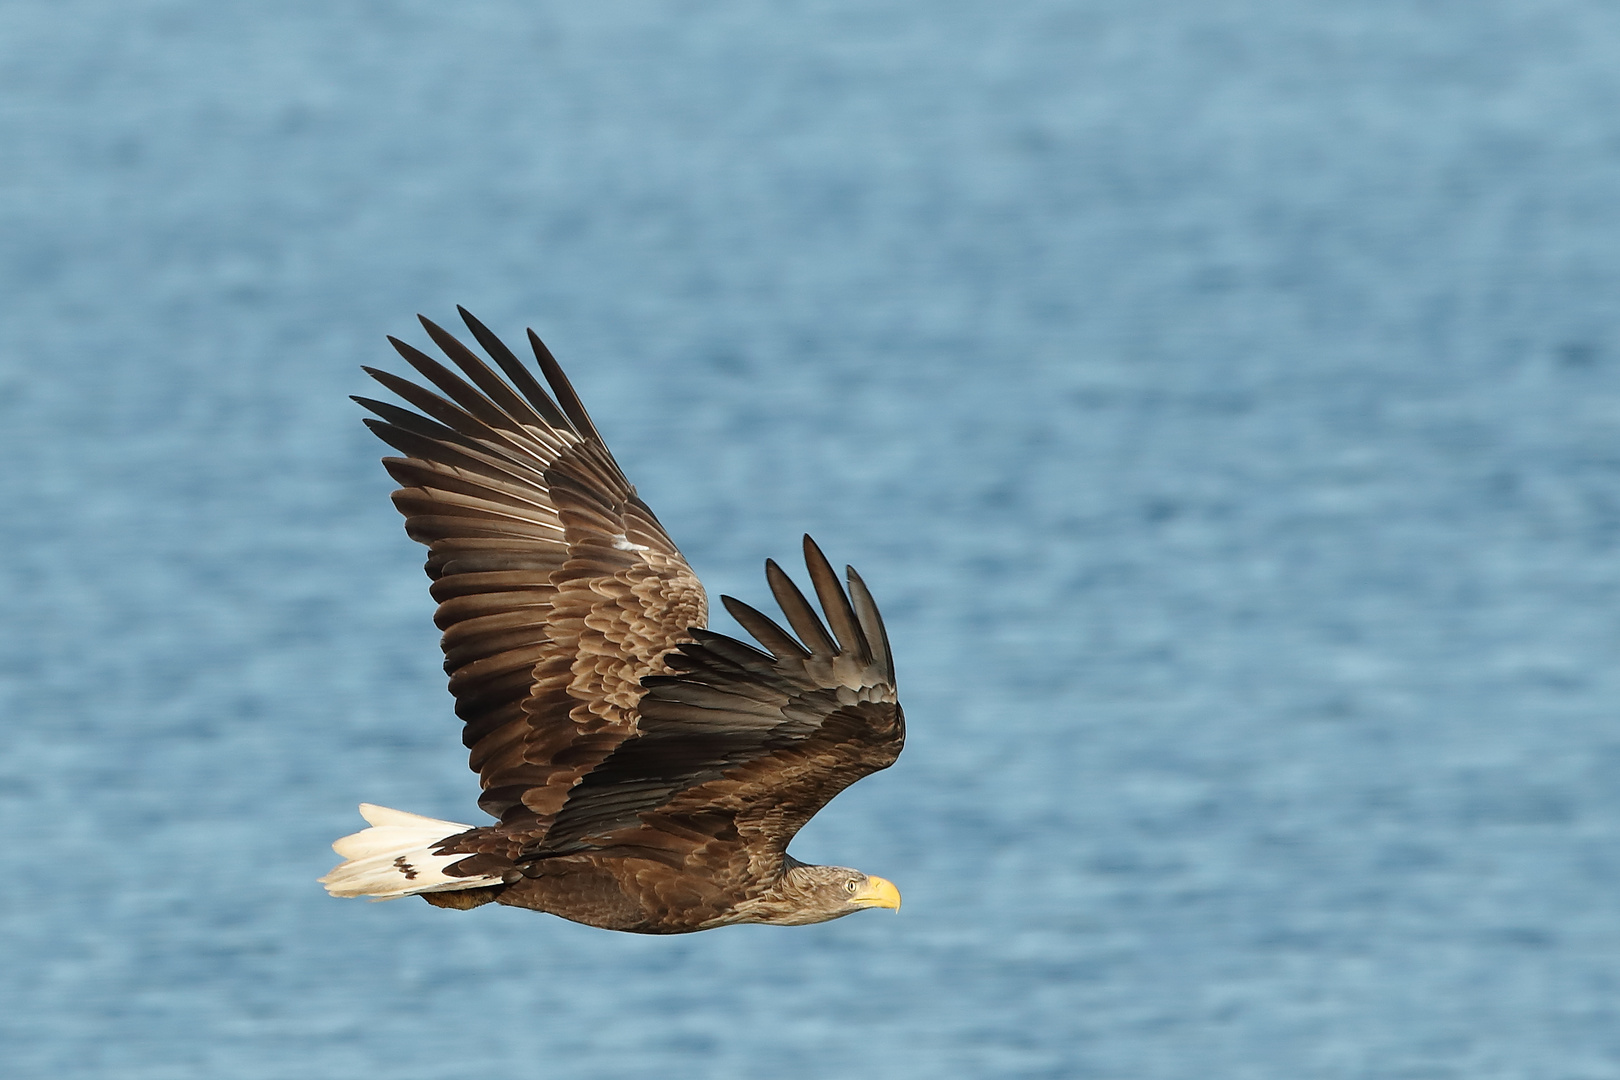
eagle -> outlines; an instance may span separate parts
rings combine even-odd
[[[482,791],[478,804],[496,823],[473,827],[364,803],[359,808],[369,827],[332,844],[345,861],[319,880],[333,896],[387,900],[415,894],[437,907],[468,909],[492,902],[540,911],[594,927],[645,934],[694,932],[731,924],[803,925],[827,921],[867,908],[900,908],[900,894],[892,882],[848,868],[805,864],[786,852],[795,834],[844,787],[895,762],[905,740],[894,663],[881,615],[860,575],[846,567],[847,589],[809,535],[803,545],[808,577],[825,621],[776,561],[765,562],[766,582],[790,629],[730,595],[720,599],[752,643],[706,629],[707,595],[687,562],[623,473],[556,360],[531,329],[527,336],[550,393],[508,347],[465,309],[457,308],[471,336],[505,377],[448,331],[421,317],[426,333],[460,373],[401,340],[388,339],[428,386],[367,366],[364,371],[413,409],[357,396],[371,430],[403,456],[383,458],[408,535],[424,545],[450,689]]]

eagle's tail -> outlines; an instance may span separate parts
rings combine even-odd
[[[476,888],[500,883],[500,876],[452,876],[443,872],[446,866],[467,857],[463,854],[437,855],[433,850],[441,840],[468,830],[470,826],[425,817],[371,804],[360,804],[360,813],[372,827],[335,841],[332,848],[346,860],[319,880],[334,897],[366,896],[379,901],[417,894]]]

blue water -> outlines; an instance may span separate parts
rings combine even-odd
[[[1115,1080],[1620,1079],[1620,7],[1599,0],[804,2],[236,4],[217,0],[10,0],[0,7],[0,595],[0,1047],[7,1077],[278,1080],[336,1077],[1071,1077]],[[608,934],[525,912],[333,901],[315,884],[362,799],[456,820],[477,820],[419,567],[349,395],[418,311],[447,321],[461,302],[509,337],[533,324],[565,362],[623,463],[712,589],[764,603],[763,558],[793,559],[803,530],[864,573],[887,613],[913,736],[901,763],[845,794],[801,835],[795,854],[894,878],[907,906],[806,929],[737,928],[666,941]]]

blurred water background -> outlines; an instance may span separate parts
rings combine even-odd
[[[0,650],[0,1041],[8,1078],[666,1077],[1538,1078],[1620,1078],[1620,7],[1595,0],[1099,0],[525,3],[10,0],[0,7],[0,496],[5,507]],[[862,570],[887,612],[913,735],[900,765],[841,796],[797,841],[800,858],[858,866],[898,881],[907,907],[806,929],[737,928],[667,941],[608,934],[525,912],[332,901],[315,884],[363,799],[454,820],[480,820],[439,667],[425,584],[350,394],[418,311],[448,323],[461,302],[511,339],[533,324],[563,360],[625,466],[712,590],[764,602],[763,558],[794,561],[801,531]]]

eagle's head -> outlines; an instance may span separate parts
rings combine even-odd
[[[768,894],[748,906],[754,909],[749,920],[779,925],[802,925],[827,921],[867,908],[900,909],[901,895],[895,885],[883,878],[842,867],[809,865],[790,860],[780,881]]]

